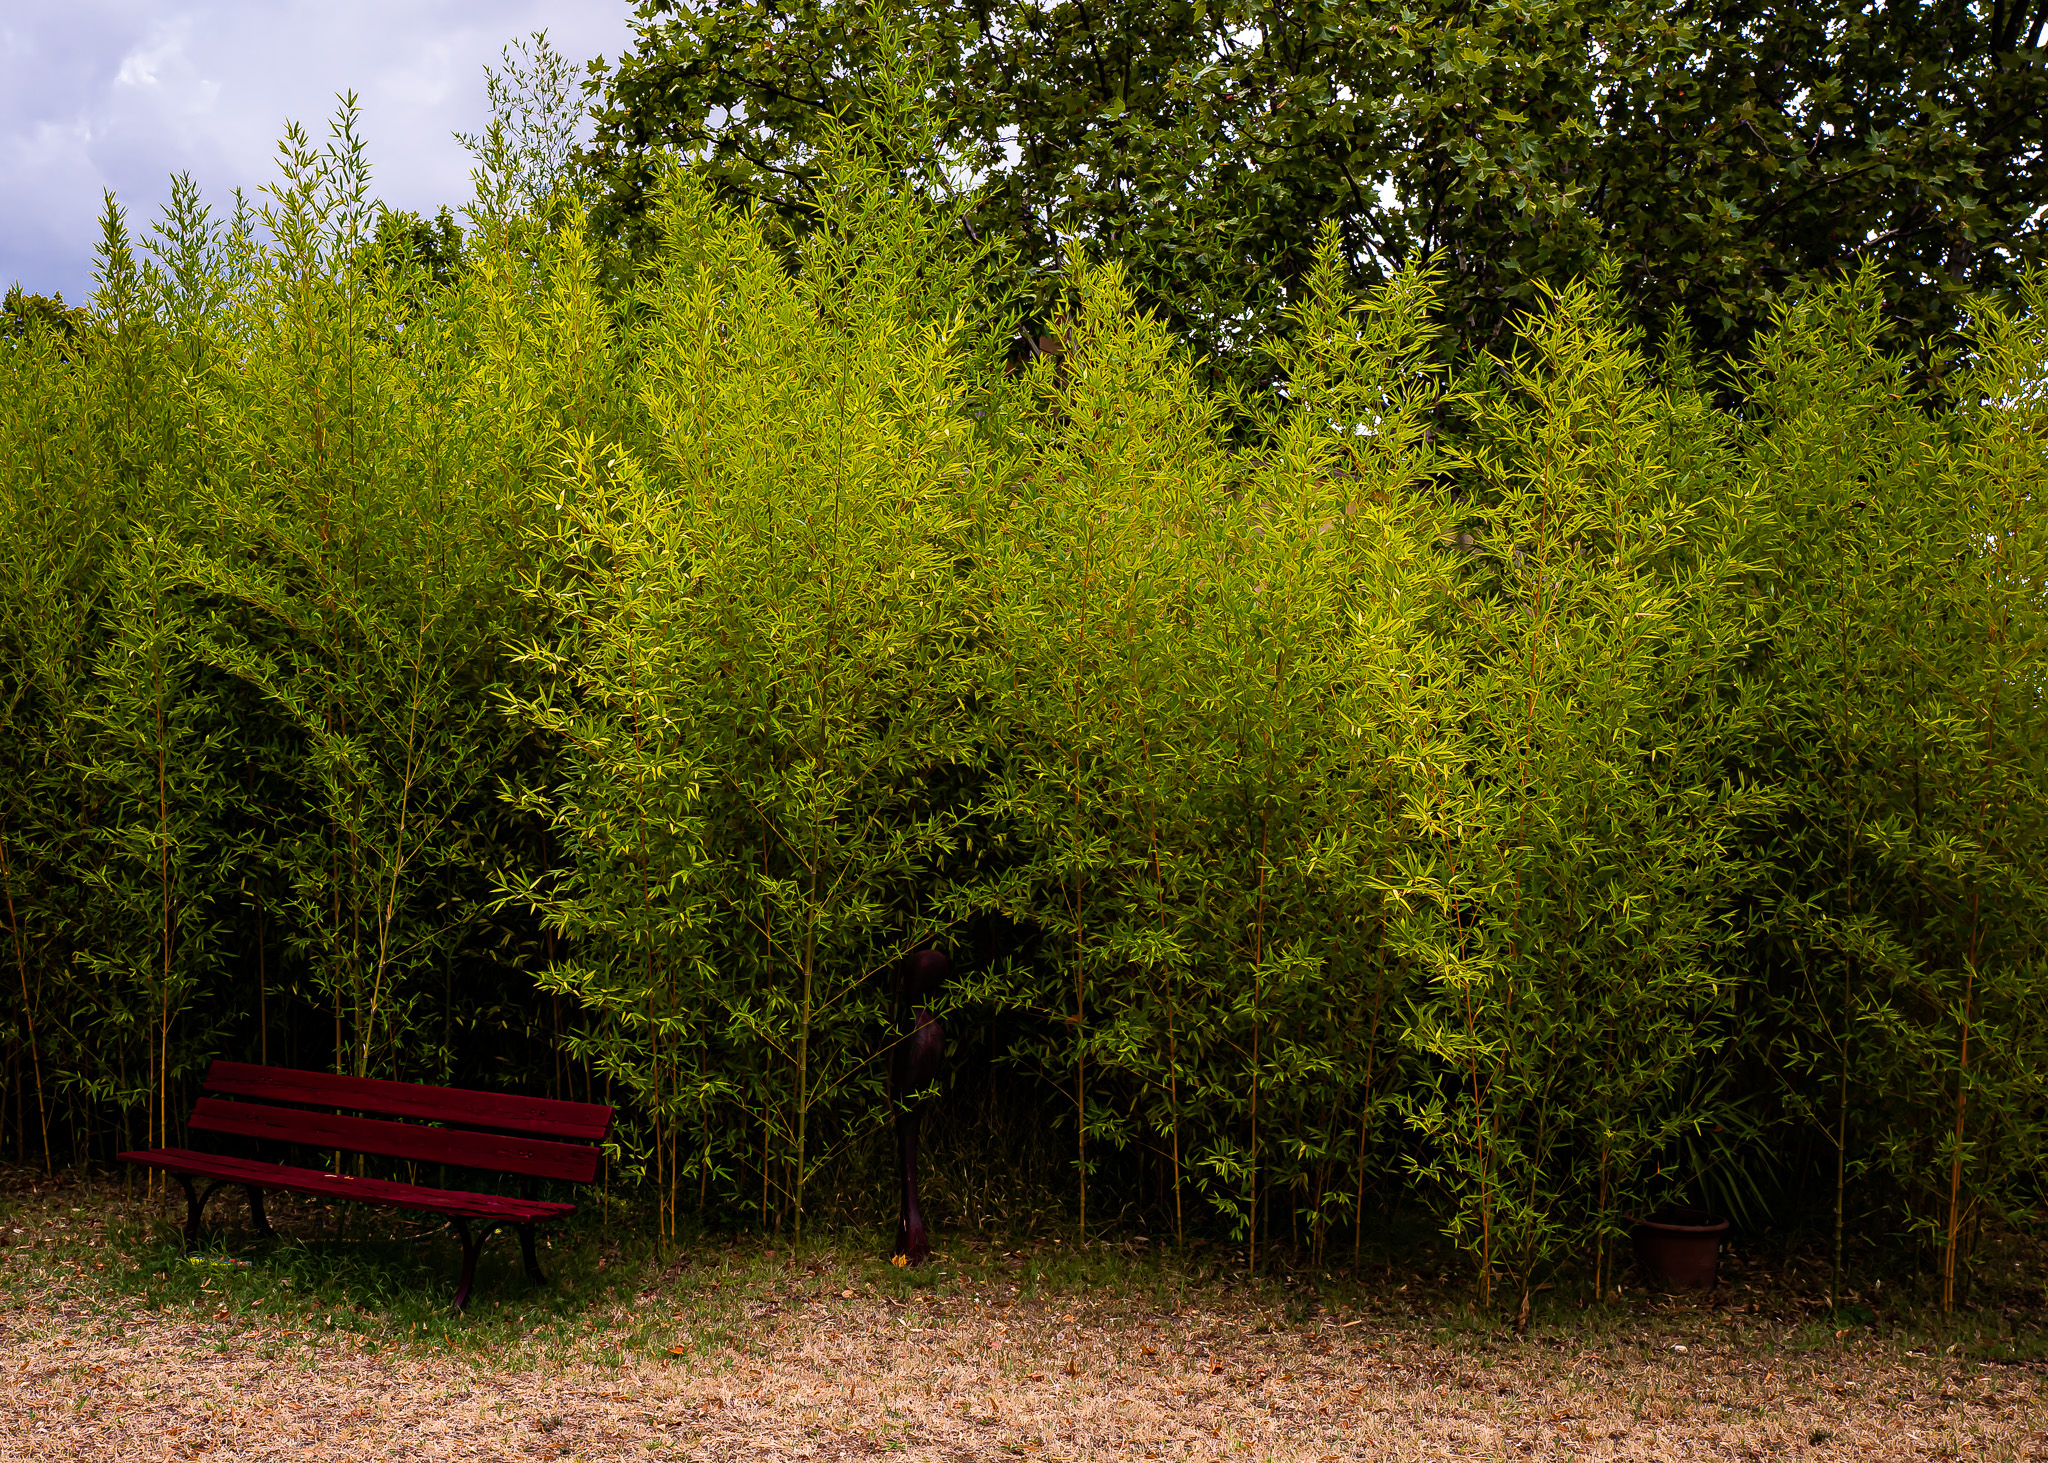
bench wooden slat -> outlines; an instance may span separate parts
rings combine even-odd
[[[438,1189],[392,1181],[343,1176],[324,1171],[177,1149],[161,1149],[118,1154],[122,1161],[259,1188],[274,1188],[470,1218],[515,1223],[536,1222],[563,1216],[574,1211],[574,1204],[520,1199]]]
[[[201,1097],[188,1124],[191,1129],[302,1144],[371,1155],[587,1183],[596,1175],[601,1155],[597,1148],[508,1135],[443,1128]]]
[[[202,1085],[210,1093],[289,1103],[340,1108],[382,1117],[444,1122],[595,1143],[606,1137],[613,1111],[608,1105],[438,1087],[372,1078],[361,1078],[216,1060]]]

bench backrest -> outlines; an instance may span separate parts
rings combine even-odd
[[[215,1060],[202,1086],[210,1096],[200,1098],[190,1122],[191,1129],[532,1177],[588,1182],[595,1176],[601,1156],[598,1147],[613,1117],[611,1106],[481,1092]]]

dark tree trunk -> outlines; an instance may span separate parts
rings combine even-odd
[[[937,951],[915,951],[903,962],[898,997],[897,1041],[891,1065],[900,1183],[899,1225],[892,1254],[912,1266],[923,1265],[930,1257],[931,1245],[919,1202],[917,1175],[917,1146],[923,1093],[936,1080],[943,1060],[944,1034],[942,1023],[925,1004],[948,978],[948,961]]]

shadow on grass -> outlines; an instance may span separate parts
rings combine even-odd
[[[466,1350],[489,1349],[500,1362],[508,1352],[557,1353],[596,1330],[595,1317],[630,1308],[630,1297],[656,1257],[631,1215],[612,1214],[597,1204],[539,1232],[543,1283],[526,1279],[515,1233],[496,1234],[482,1252],[467,1312],[452,1311],[461,1251],[445,1224],[395,1211],[270,1195],[270,1217],[279,1237],[268,1240],[251,1231],[239,1194],[224,1192],[209,1206],[203,1243],[189,1256],[181,1251],[178,1196],[151,1201],[104,1184],[78,1187],[64,1203],[69,1221],[49,1202],[7,1205],[39,1232],[46,1282],[105,1311],[179,1311],[245,1328],[272,1321],[375,1343],[400,1342]]]

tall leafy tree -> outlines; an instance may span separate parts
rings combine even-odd
[[[1335,220],[1355,286],[1376,284],[1419,257],[1441,254],[1451,269],[1444,302],[1457,339],[1505,348],[1511,319],[1536,301],[1538,282],[1586,274],[1609,252],[1646,322],[1682,310],[1707,346],[1739,345],[1793,282],[1866,254],[1886,266],[1891,314],[1917,332],[1950,324],[1967,289],[2001,289],[2043,251],[2044,0],[1796,5],[1770,0],[1659,5],[1572,0],[1289,3],[983,0],[961,7],[845,0],[642,0],[635,47],[602,85],[597,138],[585,155],[609,200],[599,219],[628,232],[644,212],[656,149],[698,152],[731,195],[765,202],[801,229],[822,131],[908,49],[921,53],[963,168],[988,184],[967,227],[1012,239],[1050,303],[1067,240],[1080,235],[1125,261],[1140,299],[1208,349],[1227,349],[1274,324],[1307,275],[1321,223]]]

